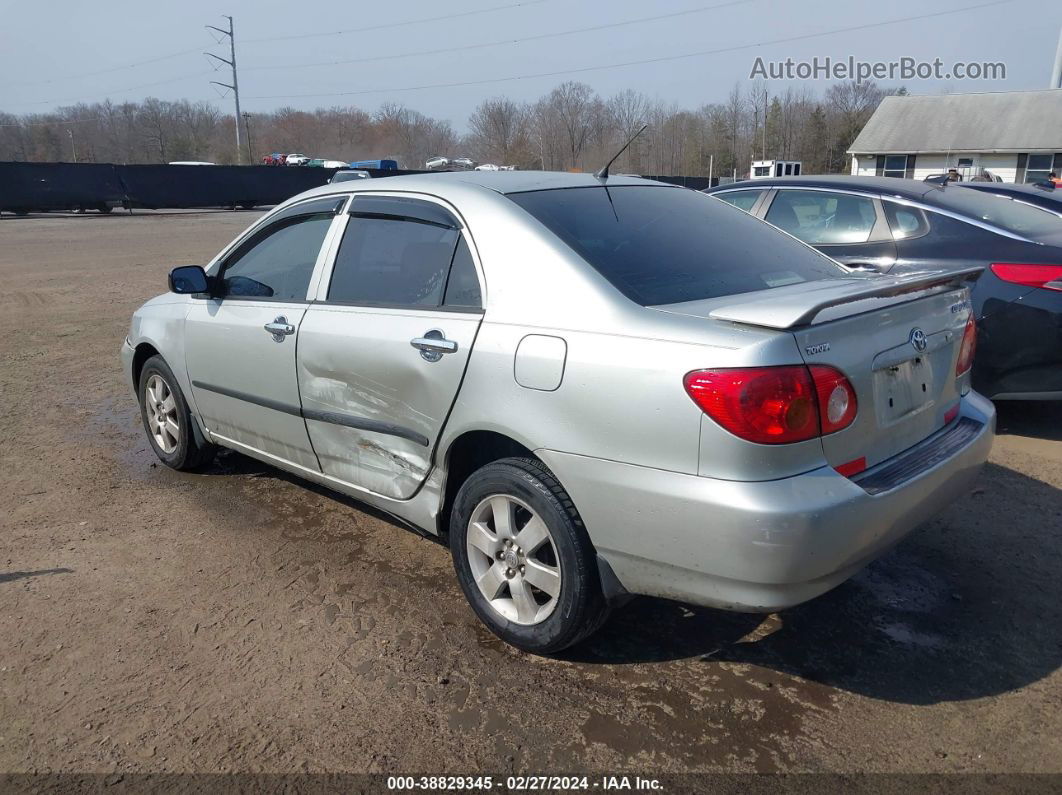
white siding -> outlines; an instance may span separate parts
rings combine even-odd
[[[963,169],[965,179],[975,175],[983,169],[987,170],[998,176],[1005,182],[1015,182],[1017,174],[1017,154],[944,153],[926,153],[917,155],[914,171],[914,179],[921,180],[932,174],[944,173],[951,167],[956,167],[960,157],[973,159],[972,168]],[[860,176],[872,176],[876,174],[877,157],[873,155],[852,155],[851,175]]]

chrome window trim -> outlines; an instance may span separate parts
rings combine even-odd
[[[1011,232],[978,219],[974,219],[955,212],[900,197],[881,195],[882,201],[889,201],[906,206],[915,207],[927,213],[935,213],[982,229],[989,232],[1023,242],[1043,245],[1043,244],[1025,237],[1017,233]]]
[[[281,204],[266,213],[232,241],[215,256],[204,269],[210,275],[216,275],[216,271],[229,255],[252,236],[261,231],[265,226],[273,221],[277,215],[303,203],[314,202],[333,196],[346,201],[343,207],[339,208],[336,214],[341,216],[349,203],[352,193],[349,186],[333,194],[324,194],[311,196],[289,205]]]
[[[470,251],[480,287],[481,307],[477,309],[465,307],[455,309],[444,309],[443,311],[463,311],[469,314],[484,314],[487,306],[487,292],[485,274],[475,242],[466,219],[453,205],[439,197],[424,193],[409,191],[365,190],[352,193],[354,197],[364,194],[421,199],[440,206],[452,214],[462,226],[456,230],[465,241]],[[317,306],[380,307],[380,304],[365,304],[346,302],[330,302],[327,298],[337,254],[351,216],[348,212],[341,212],[333,244],[323,265],[323,270],[315,291],[310,294],[312,300]],[[428,307],[410,305],[392,308],[422,311],[438,310],[446,306]]]
[[[887,201],[919,208],[924,211],[936,213],[983,229],[987,231],[1027,243],[1039,243],[1017,234],[980,220],[971,218],[947,209],[940,208],[921,202],[894,195],[849,188],[835,188],[816,186],[775,185],[774,190],[808,190],[838,193],[844,193]]]

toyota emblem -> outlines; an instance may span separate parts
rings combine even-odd
[[[927,337],[925,333],[921,328],[916,327],[911,330],[909,337],[909,341],[916,351],[921,352],[925,350],[927,346]]]

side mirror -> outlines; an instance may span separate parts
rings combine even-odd
[[[182,266],[173,269],[169,275],[169,290],[175,293],[184,294],[205,293],[209,291],[209,284],[207,274],[201,266]]]

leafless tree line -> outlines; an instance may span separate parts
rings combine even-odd
[[[457,133],[449,121],[432,118],[399,104],[385,104],[374,113],[353,107],[336,107],[308,112],[285,107],[269,113],[246,114],[251,162],[270,152],[295,152],[342,160],[394,158],[405,168],[418,168],[432,155],[467,156],[481,162],[554,170],[592,170],[601,166],[645,123],[650,127],[613,166],[615,172],[663,175],[746,175],[752,158],[802,159],[806,174],[844,171],[846,150],[887,91],[872,83],[834,83],[820,97],[807,88],[788,88],[772,95],[764,83],[736,84],[723,102],[706,104],[690,111],[629,89],[604,99],[586,84],[566,81],[533,103],[518,103],[503,96],[484,100],[469,117],[465,136]],[[142,102],[82,104],[46,114],[16,115],[0,113],[0,160],[154,163],[184,160],[236,163],[234,117],[205,102],[148,100]]]

